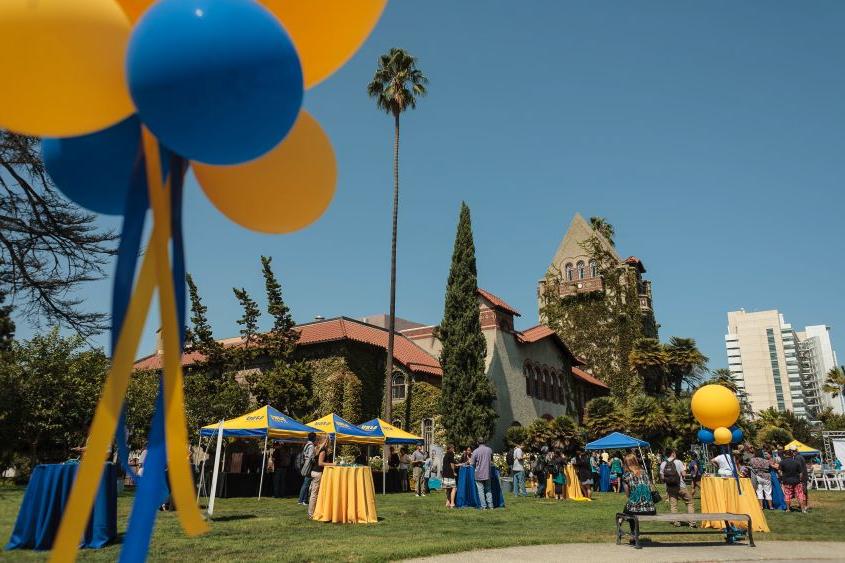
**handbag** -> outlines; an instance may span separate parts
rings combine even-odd
[[[652,499],[655,504],[659,503],[662,499],[662,496],[655,487],[651,487],[650,491],[652,498]]]

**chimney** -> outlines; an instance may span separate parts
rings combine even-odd
[[[164,353],[163,344],[162,331],[160,327],[156,331],[156,348],[155,353],[158,355],[163,355]]]

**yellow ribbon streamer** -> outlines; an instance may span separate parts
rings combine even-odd
[[[188,535],[198,535],[206,532],[208,528],[197,507],[193,494],[193,479],[188,460],[188,444],[184,406],[184,396],[178,321],[168,248],[168,241],[170,237],[170,221],[169,194],[163,187],[158,142],[145,126],[142,132],[145,153],[150,200],[156,227],[153,231],[151,245],[155,250],[156,275],[158,280],[160,309],[164,350],[164,392],[165,430],[168,465],[168,475],[171,485],[171,491],[182,527]]]
[[[113,438],[128,385],[133,363],[155,287],[155,253],[148,253],[144,258],[136,286],[131,298],[113,357],[111,368],[105,382],[102,394],[94,415],[86,449],[82,456],[76,479],[67,504],[50,557],[51,562],[69,562],[75,559],[86,526],[88,522],[103,472],[103,464]]]

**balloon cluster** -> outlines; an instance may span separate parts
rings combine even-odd
[[[0,92],[0,127],[45,138],[41,151],[48,172],[64,195],[94,212],[123,215],[131,174],[139,152],[142,126],[148,128],[167,149],[191,161],[200,187],[223,214],[245,227],[268,233],[292,232],[313,222],[326,210],[334,194],[336,167],[331,144],[317,122],[301,109],[304,88],[314,86],[340,67],[357,49],[378,21],[386,0],[345,1],[251,0],[4,0],[0,5],[0,68],[9,79]]]
[[[729,389],[721,385],[711,384],[699,388],[694,394],[691,401],[691,409],[695,417],[704,428],[698,430],[698,439],[703,443],[708,444],[725,445],[742,442],[744,432],[734,424],[740,415],[740,404],[735,394]]]

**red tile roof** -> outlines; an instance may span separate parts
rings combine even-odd
[[[479,287],[477,291],[479,295],[491,303],[494,307],[516,316],[521,316],[519,312],[497,296]]]
[[[638,268],[641,273],[645,273],[646,270],[642,261],[635,256],[630,256],[623,261],[623,262],[634,266]]]
[[[608,385],[603,382],[592,375],[584,371],[577,367],[573,367],[572,370],[573,375],[579,379],[588,383],[607,389]]]
[[[553,329],[546,325],[540,324],[520,332],[516,333],[517,341],[522,344],[528,344],[537,342],[550,337],[566,354],[570,356],[575,365],[583,365],[584,361],[574,355],[565,343]]]
[[[300,325],[296,328],[300,334],[298,344],[304,346],[347,339],[380,347],[386,349],[388,337],[387,330],[345,317],[331,319]],[[397,333],[394,340],[394,359],[412,371],[425,373],[437,376],[443,376],[439,361],[403,335]],[[134,365],[135,370],[162,369],[162,355],[154,354],[137,361]],[[204,356],[198,352],[185,352],[182,357],[182,365],[186,366],[202,360]],[[226,347],[241,345],[240,337],[219,341]]]

